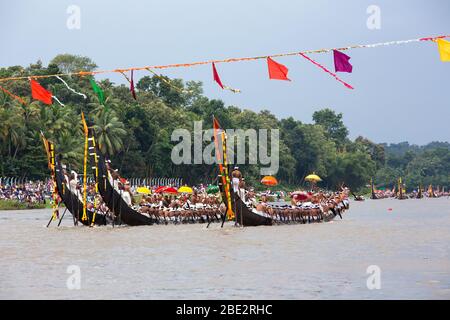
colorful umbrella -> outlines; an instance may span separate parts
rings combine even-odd
[[[297,191],[299,192],[293,192],[291,195],[292,198],[297,201],[303,201],[309,199],[310,197],[307,192]]]
[[[176,189],[172,187],[167,187],[163,189],[162,193],[171,194],[176,194],[178,193],[177,189]]]
[[[146,187],[141,187],[137,188],[136,192],[138,193],[145,194],[151,194],[151,190]]]
[[[322,180],[319,176],[314,173],[312,174],[311,174],[306,177],[305,176],[305,181],[307,181],[314,182],[314,183],[322,181]]]
[[[162,193],[163,192],[165,188],[168,188],[165,186],[161,186],[159,187],[153,192],[158,193]]]
[[[209,185],[206,190],[206,193],[209,194],[214,194],[219,192],[219,187],[216,185]]]
[[[276,186],[278,183],[277,179],[275,177],[271,176],[265,176],[261,181],[262,184],[269,186]]]
[[[193,189],[187,186],[183,186],[179,188],[178,191],[180,193],[186,193],[191,194],[193,193]]]
[[[126,184],[127,183],[127,179],[125,178],[120,178],[120,182],[123,184]]]

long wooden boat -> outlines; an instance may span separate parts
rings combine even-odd
[[[80,222],[84,225],[89,226],[91,225],[94,218],[94,212],[91,210],[87,210],[86,214],[87,216],[87,220],[82,221],[83,211],[83,203],[76,194],[70,191],[66,184],[65,179],[64,173],[60,159],[57,155],[55,158],[55,176],[57,187],[58,194],[67,209],[73,216],[75,220]],[[107,221],[105,215],[97,213],[95,215],[95,219],[94,223],[97,225],[106,225]]]
[[[131,226],[152,225],[158,222],[156,219],[147,216],[135,210],[127,204],[117,190],[110,183],[104,157],[96,150],[98,158],[98,190],[107,207],[113,212],[117,220]]]
[[[258,212],[244,203],[237,193],[232,192],[232,209],[234,210],[236,217],[236,224],[246,227],[253,226],[268,226],[278,224],[300,224],[320,222],[327,222],[332,220],[338,215],[342,218],[342,214],[344,210],[349,208],[348,202],[342,204],[334,208],[329,207],[323,211],[315,209],[307,209],[293,210],[290,206],[274,208],[272,214]]]
[[[232,208],[236,216],[236,223],[242,226],[261,226],[265,225],[266,226],[274,224],[274,221],[272,217],[254,212],[244,203],[237,193],[231,191],[232,204]]]

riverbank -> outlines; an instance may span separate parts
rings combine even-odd
[[[0,210],[24,210],[37,209],[41,209],[50,208],[51,206],[50,204],[36,203],[32,203],[22,202],[15,200],[0,200]]]

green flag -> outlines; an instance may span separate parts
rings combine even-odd
[[[92,86],[93,90],[97,95],[101,104],[104,104],[104,94],[102,90],[95,81],[95,80],[91,78],[90,81],[90,82]]]

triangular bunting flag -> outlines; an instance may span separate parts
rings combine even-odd
[[[450,62],[450,42],[442,39],[438,39],[437,42],[441,60],[444,62]]]
[[[275,80],[284,80],[291,81],[291,80],[287,78],[288,71],[287,67],[281,64],[276,62],[269,57],[267,59],[269,75],[269,78]]]
[[[219,76],[215,66],[215,65],[214,61],[212,64],[213,72],[213,78],[216,83],[223,89],[224,89],[224,87]]]
[[[42,102],[48,105],[52,105],[52,93],[48,91],[43,87],[36,81],[32,79],[30,79],[30,83],[31,87],[32,95],[33,98]]]
[[[335,50],[333,50],[334,57],[335,71],[336,72],[343,72],[352,73],[353,66],[348,61],[352,58],[347,55],[339,51]]]
[[[98,97],[101,104],[104,104],[104,94],[102,90],[95,81],[95,80],[91,78],[90,81],[91,85],[93,89],[94,93],[96,93]]]
[[[300,55],[315,65],[320,68],[324,71],[332,76],[338,81],[342,83],[346,87],[350,89],[354,89],[352,86],[345,82],[341,79],[335,74],[319,63],[302,53],[299,53]]]

